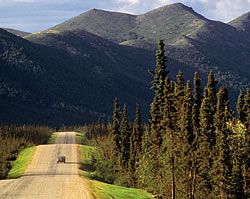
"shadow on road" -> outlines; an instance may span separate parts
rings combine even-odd
[[[22,177],[26,177],[37,176],[45,176],[49,177],[58,176],[75,176],[79,174],[65,173],[53,173],[47,172],[49,173],[36,173],[26,174],[22,175]]]
[[[65,164],[82,164],[79,162],[67,162],[66,160]],[[63,164],[62,162],[61,164]],[[58,162],[58,164],[59,164],[59,163]]]
[[[91,172],[95,171],[95,169],[93,165],[91,164],[84,163],[80,163],[80,165],[79,169],[82,170],[89,172]]]

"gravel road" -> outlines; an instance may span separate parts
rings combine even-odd
[[[77,150],[77,146],[75,143],[75,132],[60,132],[57,137],[56,144],[50,145],[43,145],[37,146],[33,159],[31,163],[26,170],[24,174],[21,178],[13,180],[4,180],[0,181],[0,198],[6,198],[41,199],[39,198],[48,199],[60,198],[77,199],[83,198],[86,199],[93,199],[94,197],[88,189],[86,181],[78,176]],[[58,155],[62,155],[66,156],[66,163],[56,163]]]

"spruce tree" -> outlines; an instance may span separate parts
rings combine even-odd
[[[211,106],[207,88],[205,88],[204,91],[204,97],[201,105],[200,116],[200,130],[201,128],[200,134],[198,137],[198,142],[197,152],[196,150],[197,158],[196,156],[198,166],[197,173],[197,182],[196,189],[195,198],[205,198],[212,199],[212,188],[213,188],[211,172],[210,172],[212,168],[212,153],[210,145],[210,135],[212,130],[211,127],[212,120],[213,115],[211,115]]]
[[[183,100],[185,92],[184,89],[184,75],[180,70],[176,76],[175,91],[175,96],[176,100],[175,101],[177,113],[177,118],[180,118],[181,114],[180,115]]]
[[[244,180],[245,160],[245,135],[246,131],[245,127],[241,122],[237,122],[236,124],[231,122],[230,124],[235,128],[232,128],[233,132],[231,147],[232,151],[233,168],[232,171],[232,179],[231,183],[232,185],[232,189],[230,193],[230,198],[235,199],[246,199],[245,186]]]
[[[161,145],[163,140],[162,135],[162,129],[160,125],[162,118],[161,118],[159,101],[157,96],[156,95],[151,105],[150,118],[151,116],[150,126],[151,142],[154,146],[152,147],[155,147],[160,148]]]
[[[117,153],[118,155],[121,151],[121,138],[120,129],[120,125],[119,118],[120,120],[119,111],[119,107],[118,98],[116,97],[114,101],[113,119],[112,126],[112,134],[114,138],[115,146]]]
[[[184,198],[193,198],[192,184],[193,176],[194,178],[192,170],[193,168],[193,144],[194,140],[193,127],[192,115],[193,99],[190,82],[188,81],[186,84],[184,100],[183,100],[180,126],[180,130],[181,130],[177,137],[178,137],[178,143],[176,147],[178,149],[177,151],[179,155],[177,156],[178,158],[177,163],[178,161],[179,177],[178,175],[179,180],[178,181],[180,182],[179,189],[184,190],[178,194],[179,197]]]
[[[245,122],[244,119],[245,121],[244,106],[244,96],[242,90],[240,90],[240,93],[238,97],[237,104],[237,109],[238,117],[241,122]]]
[[[175,128],[175,132],[179,133],[181,128],[181,126],[180,121],[181,123],[182,110],[183,102],[185,93],[184,84],[184,76],[182,72],[180,70],[176,76],[175,91],[175,101],[174,99],[175,108],[176,112],[172,114],[174,114],[174,115],[173,119],[175,120],[175,124],[176,124]]]
[[[160,151],[163,140],[163,133],[164,129],[161,123],[163,117],[164,95],[164,88],[165,80],[167,76],[166,66],[165,47],[164,43],[161,39],[158,44],[156,55],[156,66],[154,74],[154,79],[152,83],[152,87],[154,91],[154,97],[150,107],[150,116],[148,132],[145,134],[146,138],[146,142],[144,142],[144,147],[148,146],[149,148],[145,150],[145,154],[143,154],[143,160],[139,162],[143,162],[144,166],[139,169],[142,172],[147,171],[147,175],[143,180],[143,184],[146,180],[151,186],[151,188],[158,188],[157,186],[161,181],[162,177],[159,177],[159,172],[161,166],[160,161],[161,156]]]
[[[121,163],[124,169],[126,169],[128,168],[128,164],[130,156],[130,144],[131,130],[128,122],[127,109],[125,104],[123,107],[123,109],[121,123],[120,131],[121,137]]]
[[[154,74],[153,87],[152,87],[154,91],[155,97],[157,97],[160,109],[159,116],[161,116],[162,112],[161,108],[164,100],[163,97],[163,86],[168,73],[166,70],[166,62],[165,49],[165,45],[162,39],[158,43],[158,47],[156,53],[156,66]]]
[[[158,43],[158,45],[156,53],[156,66],[154,74],[153,86],[152,87],[156,95],[163,97],[163,87],[165,80],[166,76],[167,78],[168,71],[166,71],[166,62],[165,49],[165,45],[162,39]]]
[[[136,106],[135,119],[130,140],[130,155],[129,164],[130,176],[131,184],[134,186],[136,186],[137,181],[137,177],[136,170],[138,165],[139,159],[142,149],[143,130],[143,129],[141,121],[141,113],[140,106],[138,103]]]
[[[229,198],[236,199],[245,199],[247,198],[244,192],[244,187],[243,170],[243,163],[244,161],[241,155],[242,154],[236,154],[236,157],[234,161],[233,172],[232,189],[230,196],[232,196]]]
[[[141,153],[142,144],[143,134],[143,128],[141,118],[141,109],[139,104],[136,105],[135,119],[134,123],[135,137],[135,146],[134,144],[135,151],[136,161],[138,161],[140,153]]]
[[[184,102],[182,106],[182,113],[183,111],[182,120],[182,133],[184,133],[188,141],[189,147],[191,147],[194,141],[193,126],[192,116],[193,98],[191,90],[191,85],[189,81],[187,81],[185,91]]]
[[[197,166],[199,163],[196,156],[197,156],[196,150],[197,150],[200,133],[200,112],[202,101],[202,97],[201,80],[197,71],[194,75],[193,85],[194,89],[193,90],[194,95],[193,98],[193,106],[192,115],[193,127],[194,141],[192,145],[192,151],[193,155],[192,160],[192,168],[191,175],[192,181],[191,188],[192,192],[191,197],[193,199],[195,196],[196,182],[197,168],[198,170]]]
[[[244,167],[244,186],[246,197],[250,197],[250,89],[247,89],[246,96],[245,94],[244,100],[244,104],[243,108],[244,112],[244,117],[243,121],[245,125],[246,129],[245,138],[245,148],[244,155],[245,153],[244,162],[245,166]]]
[[[130,153],[129,166],[128,164],[129,168],[129,177],[130,175],[129,183],[132,187],[136,187],[137,179],[136,171],[137,157],[136,152],[137,154],[136,148],[137,148],[136,144],[137,146],[136,137],[137,137],[136,134],[135,125],[134,127],[133,125],[132,130],[130,141]]]
[[[198,72],[195,72],[194,77],[194,83],[193,81],[194,87],[194,99],[192,115],[193,119],[193,129],[195,137],[196,139],[199,134],[200,128],[200,111],[202,100],[202,93],[201,84],[201,80],[199,76]]]
[[[176,154],[175,147],[177,143],[175,128],[176,130],[176,111],[174,89],[173,82],[171,81],[167,78],[164,85],[164,112],[163,116],[162,125],[164,128],[164,137],[163,135],[164,140],[163,145],[161,149],[162,155],[162,163],[161,163],[164,175],[164,184],[165,190],[164,188],[162,193],[167,197],[168,196],[174,199],[176,198],[176,167],[175,169],[176,163]],[[168,190],[171,190],[171,194],[168,193]]]
[[[163,40],[160,40],[158,44],[158,48],[156,54],[156,66],[154,74],[153,86],[152,87],[154,91],[154,97],[153,101],[151,105],[150,114],[150,127],[152,138],[152,143],[160,147],[160,146],[162,142],[162,127],[158,124],[160,124],[163,116],[163,112],[162,109],[164,101],[164,93],[163,89],[166,77],[167,77],[166,64],[165,50],[165,46]]]
[[[211,71],[208,76],[207,86],[208,98],[210,104],[211,118],[210,118],[211,120],[209,121],[211,126],[210,137],[209,135],[210,148],[212,149],[213,145],[214,147],[216,143],[215,126],[214,118],[216,111],[216,106],[217,102],[216,93],[216,83],[217,83],[214,76],[213,72]]]
[[[230,120],[230,113],[228,105],[229,104],[228,99],[228,95],[226,87],[221,87],[218,93],[217,98],[218,100],[216,110],[215,120],[216,130],[216,137],[215,156],[213,162],[213,174],[214,190],[213,192],[214,196],[222,199],[226,199],[230,197],[231,186],[232,170],[232,160],[230,148],[230,137],[232,133],[228,128],[228,123]]]

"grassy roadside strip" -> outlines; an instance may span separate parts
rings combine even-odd
[[[18,178],[22,176],[26,169],[29,164],[31,163],[32,159],[33,156],[35,152],[36,146],[31,146],[33,147],[28,147],[23,149],[19,152],[17,157],[15,161],[12,162],[11,168],[8,174],[7,178],[12,179]],[[52,133],[49,138],[48,140],[48,144],[54,144],[58,134],[56,133]]]
[[[120,186],[112,185],[105,183],[93,180],[91,180],[91,183],[93,190],[96,194],[99,199],[152,199],[152,197],[150,194],[143,190],[131,188],[122,187]]]
[[[48,143],[46,144],[55,144],[56,139],[58,135],[59,134],[55,132],[51,134],[48,140]]]
[[[84,132],[76,132],[76,144],[82,145],[86,143],[86,137]]]
[[[13,161],[11,170],[9,172],[7,178],[12,179],[20,177],[25,171],[25,170],[30,163],[31,163],[33,155],[35,151],[36,147],[34,146],[30,147],[29,147],[22,150],[21,151],[18,155],[17,159],[14,161]]]
[[[79,145],[78,151],[79,153],[78,155],[81,165],[79,169],[79,175],[89,179],[90,185],[89,185],[91,189],[94,192],[98,199],[152,199],[152,195],[143,190],[137,189],[118,186],[105,183],[95,180],[94,181],[95,176],[95,172],[91,164],[92,157],[92,153],[95,151],[95,147],[83,145]]]

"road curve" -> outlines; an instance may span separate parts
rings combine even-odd
[[[93,198],[91,194],[88,190],[87,184],[83,179],[78,176],[77,147],[75,143],[75,132],[59,132],[56,140],[56,144],[50,145],[43,145],[37,146],[33,159],[31,163],[26,170],[24,174],[21,178],[13,180],[4,180],[0,181],[0,198],[5,198],[42,199],[66,198],[73,199],[91,199]],[[56,160],[59,155],[66,155],[66,163],[61,163],[57,164]]]

